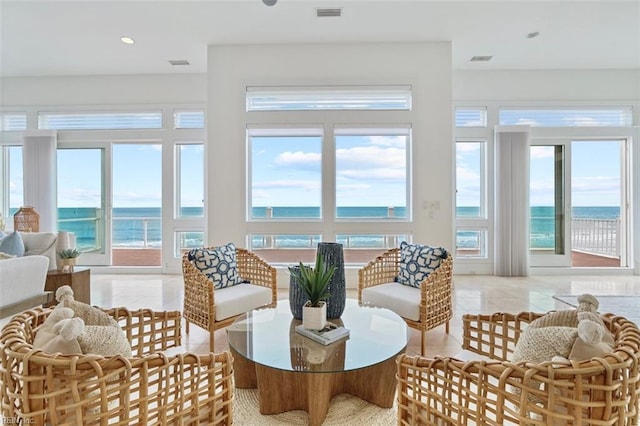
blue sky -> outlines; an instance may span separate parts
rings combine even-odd
[[[590,141],[580,141],[571,143],[572,155],[572,206],[620,206],[620,142]],[[478,183],[480,154],[478,143],[460,144],[458,149],[457,162],[457,174],[458,202],[460,206],[477,206],[480,195]],[[530,202],[532,206],[548,206],[553,204],[553,149],[539,149],[534,147],[531,152],[530,184],[531,190],[531,197]]]
[[[404,167],[406,154],[404,138],[400,136],[372,136],[368,137],[338,136],[336,155],[337,175],[337,204],[344,206],[375,206],[404,205],[406,182]],[[253,143],[254,166],[252,171],[255,184],[253,188],[253,200],[255,206],[316,206],[320,204],[320,137],[279,138],[260,138]],[[620,202],[620,142],[585,141],[573,143],[572,196],[573,206],[617,206]],[[113,207],[160,207],[161,193],[161,145],[135,145],[120,144],[115,146],[113,158],[114,170]],[[62,150],[58,159],[59,191],[58,202],[61,207],[98,207],[100,203],[100,157],[97,150]],[[467,149],[458,150],[457,169],[458,205],[478,205],[478,152],[474,144],[465,144]],[[201,206],[203,193],[202,147],[191,146],[183,152],[184,164],[195,166],[182,168],[182,205]],[[531,205],[547,205],[552,196],[551,180],[544,177],[551,174],[549,152],[533,149],[532,154],[531,181]],[[22,181],[20,150],[13,148],[12,152],[10,189],[12,207],[22,205],[21,191]]]
[[[355,136],[343,135],[336,138],[336,202],[338,206],[406,206],[406,136]],[[254,206],[312,206],[317,207],[321,205],[321,139],[318,135],[304,137],[252,137],[252,165],[253,191],[252,198]]]

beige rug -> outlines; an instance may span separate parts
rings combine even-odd
[[[347,394],[340,394],[333,397],[323,426],[339,425],[344,426],[363,425],[389,426],[397,424],[395,408],[385,409],[369,403],[358,398]],[[235,389],[234,425],[247,426],[276,425],[308,425],[308,414],[304,411],[298,410],[272,415],[261,415],[259,412],[258,389]]]

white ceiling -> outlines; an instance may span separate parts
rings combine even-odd
[[[0,0],[1,44],[1,76],[93,75],[120,74],[206,73],[206,48],[207,44],[389,42],[453,41],[453,69],[640,69],[640,1],[585,1],[565,0],[543,1],[505,0],[497,1],[345,0],[337,1],[281,0],[273,7],[265,6],[261,0],[141,1],[114,1]],[[341,7],[343,11],[341,18],[316,18],[316,7]],[[493,55],[493,61],[482,63],[468,61],[474,55]],[[135,45],[125,45],[119,40],[124,34],[136,39]],[[168,60],[188,60],[191,66],[170,66]],[[539,31],[540,37],[528,39],[526,34]]]

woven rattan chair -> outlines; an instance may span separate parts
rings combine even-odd
[[[131,311],[121,308],[105,311],[119,322],[132,346],[133,354],[132,358],[76,354],[68,355],[46,353],[31,346],[36,332],[53,309],[37,308],[17,315],[3,328],[0,340],[0,380],[1,414],[13,424],[46,425],[152,425],[189,424],[232,425],[233,379],[233,365],[230,353],[199,355],[188,353],[171,355],[161,352],[181,345],[181,312],[155,312],[148,310]]]
[[[210,351],[214,352],[214,331],[228,326],[240,315],[253,309],[270,304],[275,304],[277,300],[277,292],[276,269],[255,254],[245,249],[236,248],[237,266],[240,277],[244,280],[248,280],[250,284],[242,284],[221,289],[215,289],[214,283],[203,274],[188,258],[188,253],[183,254],[182,265],[184,284],[184,304],[183,313],[186,323],[186,332],[189,333],[189,325],[192,323],[210,332]],[[270,293],[259,297],[250,299],[243,297],[248,293],[256,293],[247,285],[270,289]]]
[[[544,314],[530,313],[511,314],[498,313],[491,315],[464,315],[463,320],[463,352],[475,359],[465,361],[446,357],[426,358],[418,356],[400,355],[397,360],[398,398],[398,425],[428,424],[433,425],[615,425],[636,426],[639,419],[640,377],[639,367],[640,347],[640,332],[635,324],[623,318],[607,314],[602,316],[606,326],[613,334],[616,341],[613,352],[603,357],[579,362],[511,363],[507,361],[521,333],[529,323]]]
[[[449,322],[452,317],[452,258],[450,252],[436,270],[432,273],[420,284],[420,288],[414,288],[395,283],[398,294],[415,291],[415,298],[417,317],[413,319],[407,318],[397,304],[403,302],[393,299],[393,295],[384,301],[376,300],[375,304],[392,310],[402,316],[408,326],[421,332],[421,354],[424,355],[425,341],[425,332],[445,323],[445,332],[449,334]],[[385,252],[359,270],[358,299],[360,303],[369,303],[366,290],[375,286],[393,283],[398,275],[400,266],[400,248],[393,248]]]

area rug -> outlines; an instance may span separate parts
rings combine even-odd
[[[629,320],[640,326],[640,296],[626,295],[593,295],[598,299],[599,303],[598,311],[601,313],[612,313],[616,315],[624,317]],[[555,295],[553,298],[573,307],[577,307],[577,301],[578,295]]]
[[[365,425],[388,426],[397,424],[395,408],[385,409],[369,403],[358,398],[347,394],[340,394],[333,397],[323,426],[338,425],[342,426]],[[234,415],[234,425],[247,426],[278,425],[308,425],[308,416],[306,412],[301,410],[296,410],[273,415],[260,415],[259,410],[258,389],[235,389]]]

